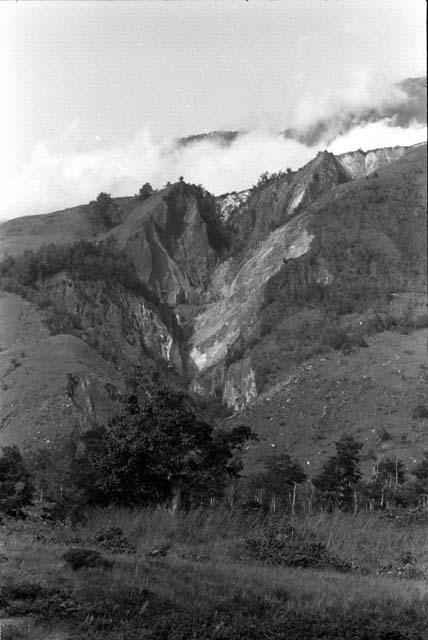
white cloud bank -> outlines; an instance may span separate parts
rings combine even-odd
[[[183,175],[186,181],[201,184],[215,194],[247,188],[256,182],[263,170],[275,171],[289,167],[297,169],[311,159],[319,149],[327,146],[322,144],[310,147],[267,130],[259,129],[237,137],[228,147],[206,140],[180,148],[171,140],[155,142],[149,131],[140,132],[129,144],[114,148],[101,148],[99,142],[94,141],[94,148],[83,151],[83,142],[79,136],[79,124],[76,120],[62,135],[51,141],[40,141],[33,150],[29,158],[18,166],[16,162],[6,161],[1,168],[3,187],[0,203],[0,220],[57,210],[90,201],[102,190],[116,196],[133,195],[144,182],[149,181],[156,188]],[[399,145],[410,145],[426,140],[426,127],[415,122],[406,128],[395,126],[393,119],[384,119],[375,123],[361,124],[334,139],[327,148],[336,154],[360,148],[366,149]]]

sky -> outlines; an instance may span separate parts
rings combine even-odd
[[[277,137],[280,129],[307,126],[316,119],[330,117],[344,108],[357,109],[391,100],[391,84],[405,78],[425,75],[425,0],[285,0],[267,1],[245,0],[62,1],[0,2],[0,174],[4,187],[0,207],[0,219],[55,210],[91,200],[102,190],[117,195],[132,195],[141,183],[150,180],[156,188],[180,175],[217,193],[251,186],[262,171],[301,166],[313,156],[316,149]],[[334,153],[357,147],[370,148],[393,144],[411,144],[424,139],[427,131],[419,126],[395,127],[393,122],[381,122],[376,126],[359,127],[330,143]],[[247,133],[226,150],[208,142],[177,150],[175,138],[219,129],[240,129]]]

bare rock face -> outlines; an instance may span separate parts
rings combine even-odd
[[[366,176],[378,169],[389,164],[403,156],[405,152],[410,148],[399,146],[379,149],[368,151],[359,150],[339,155],[337,158],[352,179],[358,179]]]
[[[237,209],[243,206],[248,200],[251,194],[251,190],[245,190],[238,192],[230,193],[217,197],[216,201],[218,212],[219,217],[223,222],[227,222],[229,219]]]
[[[221,269],[221,276],[213,279],[218,291],[222,294],[221,298],[207,305],[204,311],[195,318],[193,335],[190,340],[192,347],[190,351],[190,361],[198,371],[202,371],[214,365],[225,357],[228,349],[238,337],[242,330],[249,332],[257,321],[264,285],[281,267],[284,259],[295,258],[308,251],[312,238],[305,228],[306,218],[303,214],[270,234],[266,240],[247,254],[241,265],[237,267],[233,260],[229,262],[227,269]]]
[[[251,364],[251,359],[247,357],[239,361],[230,365],[227,370],[224,383],[222,400],[225,405],[235,411],[237,411],[250,404],[257,398],[256,374]]]
[[[111,232],[112,236],[118,239],[120,248],[124,249],[134,264],[138,277],[162,300],[173,306],[180,302],[194,302],[202,293],[208,284],[212,272],[225,245],[225,239],[222,235],[221,226],[217,217],[214,198],[199,188],[183,183],[178,183],[160,192],[134,208],[123,224]]]
[[[118,285],[107,287],[102,281],[77,281],[72,279],[63,272],[44,282],[42,294],[50,300],[54,307],[52,328],[57,332],[62,331],[63,327],[55,324],[57,317],[60,324],[63,315],[72,320],[76,318],[75,332],[98,351],[109,361],[118,364],[139,362],[143,353],[149,353],[156,359],[162,359],[179,371],[183,370],[175,320],[173,314],[166,314],[164,323],[158,309],[144,298]]]

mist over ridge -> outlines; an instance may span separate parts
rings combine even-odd
[[[365,150],[384,147],[412,145],[426,140],[426,78],[409,78],[375,93],[373,85],[365,83],[361,90],[325,94],[314,99],[303,94],[296,97],[296,106],[284,108],[289,126],[279,128],[274,116],[261,116],[239,129],[204,132],[181,138],[159,139],[149,127],[137,132],[131,141],[116,147],[102,147],[102,141],[91,142],[85,139],[80,130],[79,121],[76,117],[62,133],[49,140],[39,140],[29,157],[20,157],[18,162],[5,163],[3,170],[5,190],[0,207],[0,220],[52,211],[86,202],[92,199],[102,190],[116,197],[135,194],[143,182],[150,181],[155,189],[182,175],[190,182],[201,184],[215,195],[251,187],[262,172],[282,170],[288,167],[294,170],[304,165],[320,150],[327,149],[337,155],[360,148]]]

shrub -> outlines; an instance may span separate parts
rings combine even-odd
[[[90,207],[94,214],[97,222],[109,227],[115,226],[120,220],[120,209],[114,202],[109,194],[101,192],[95,201],[90,201]]]
[[[415,407],[412,414],[412,418],[413,420],[422,419],[428,419],[428,408],[424,405],[420,404]]]
[[[148,198],[152,196],[154,192],[152,186],[147,182],[141,187],[139,191],[138,198],[141,202]]]
[[[92,550],[79,548],[75,548],[69,550],[60,557],[75,571],[85,568],[112,568],[113,563],[103,558],[99,552]]]
[[[287,523],[279,521],[271,523],[258,534],[245,539],[246,548],[251,557],[265,563],[307,568],[333,568],[337,570],[345,570],[350,569],[350,564],[330,554],[324,544],[316,540],[315,536],[309,535],[305,538]]]
[[[111,527],[98,530],[90,540],[91,544],[98,546],[111,553],[120,553],[131,554],[136,553],[136,548],[123,534],[121,528],[117,527]]]

